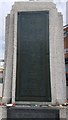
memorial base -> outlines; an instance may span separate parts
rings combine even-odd
[[[17,106],[15,107],[11,107],[7,108],[7,120],[12,120],[10,119],[15,120],[16,119],[17,120],[17,119],[21,120],[19,119],[24,120],[29,120],[27,119],[32,120],[39,120],[37,119],[42,120],[42,119],[45,120],[60,120],[59,111],[59,109],[57,109],[46,107],[27,107]]]

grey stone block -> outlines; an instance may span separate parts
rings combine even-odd
[[[32,120],[38,120],[36,119],[43,120],[41,119],[45,120],[49,119],[47,120],[59,120],[59,109],[44,108],[40,107],[21,107],[17,106],[19,107],[12,107],[7,109],[7,118],[8,120],[13,119],[11,120],[18,119],[26,120],[24,119],[29,120],[27,119]]]

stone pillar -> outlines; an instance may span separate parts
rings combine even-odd
[[[66,3],[66,24],[68,24],[68,0]]]
[[[11,98],[11,94],[12,90],[11,91],[11,86],[12,82],[11,84],[12,76],[12,70],[13,64],[12,66],[13,60],[12,62],[13,56],[13,43],[14,45],[13,40],[13,30],[14,26],[13,25],[13,16],[11,13],[10,16],[7,16],[6,23],[6,45],[5,50],[7,51],[5,57],[6,55],[5,59],[6,59],[5,63],[6,62],[5,72],[4,81],[3,93],[3,97],[2,102],[6,104],[7,103],[9,103]]]

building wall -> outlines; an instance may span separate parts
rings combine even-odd
[[[68,99],[68,25],[64,26],[64,48],[65,58],[65,62],[66,72],[65,70],[66,74],[66,91],[67,101]]]
[[[68,58],[68,27],[67,25],[64,29],[64,46],[65,54],[65,58]]]

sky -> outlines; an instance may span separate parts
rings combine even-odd
[[[3,59],[4,57],[5,43],[5,18],[8,13],[10,13],[10,11],[12,7],[13,3],[14,5],[15,0],[0,0],[0,59]],[[67,24],[66,23],[66,1],[68,0],[53,0],[53,1],[56,5],[57,8],[59,12],[62,12],[63,16],[63,25]],[[22,1],[30,1],[28,0],[21,0]],[[20,0],[16,0],[16,1],[20,1]],[[36,1],[37,0],[35,0],[35,1]],[[45,1],[47,0],[44,0]],[[41,1],[42,1],[42,0],[41,0]]]

